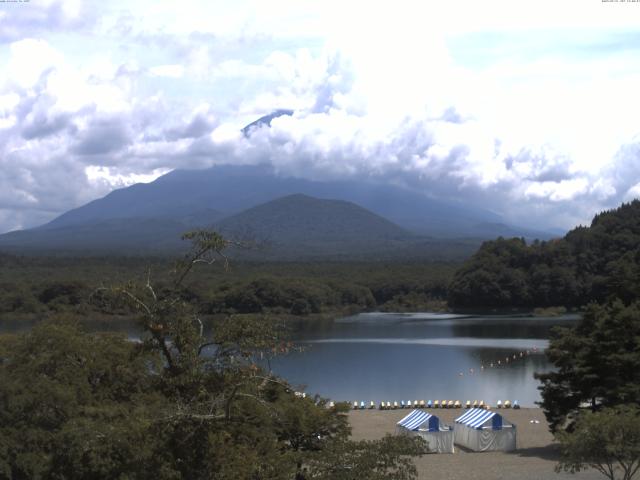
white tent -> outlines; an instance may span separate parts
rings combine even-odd
[[[454,453],[454,441],[453,430],[447,426],[441,426],[439,418],[424,411],[418,410],[414,410],[397,423],[398,432],[408,434],[417,435],[423,438],[428,444],[429,451],[435,453]]]
[[[496,412],[479,408],[475,408],[466,412],[455,420],[454,431],[455,443],[459,445],[470,449],[474,451],[508,451],[515,450],[516,446],[516,427],[512,424],[506,423],[501,415]]]

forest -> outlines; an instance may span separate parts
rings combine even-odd
[[[502,238],[484,243],[476,254],[458,270],[448,288],[448,305],[455,310],[480,306],[497,308],[506,307],[530,308],[556,306],[581,308],[592,302],[602,302],[615,297],[627,302],[637,299],[640,293],[640,201],[634,200],[615,209],[603,212],[594,217],[590,226],[580,226],[570,231],[562,238],[544,242],[536,241],[529,244],[522,239],[515,238],[509,239]]]
[[[207,315],[242,313],[267,313],[305,317],[331,316],[370,310],[405,311],[425,309],[440,310],[446,308],[447,286],[459,264],[452,263],[347,263],[241,262],[231,261],[227,268],[197,269],[182,287],[183,296]],[[102,308],[94,294],[101,286],[143,279],[150,275],[160,286],[169,282],[175,259],[159,257],[73,257],[17,256],[0,254],[0,317],[14,321],[32,320],[63,312],[84,317],[99,318],[128,315],[127,309],[114,311]]]

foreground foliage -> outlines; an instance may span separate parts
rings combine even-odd
[[[624,404],[638,404],[640,400],[640,303],[635,303],[627,307],[620,299],[605,305],[591,304],[577,325],[571,328],[555,328],[546,353],[550,361],[557,367],[555,371],[537,375],[541,382],[542,407],[553,432],[570,427],[578,412],[585,406],[592,411]]]
[[[194,232],[184,237],[193,242],[193,250],[174,268],[173,281],[158,288],[151,279],[100,289],[91,298],[104,309],[125,308],[135,312],[145,334],[141,342],[133,342],[118,334],[88,334],[72,319],[60,318],[44,322],[24,334],[0,337],[0,479],[223,479],[388,478],[402,480],[416,478],[415,468],[407,456],[423,454],[426,445],[419,439],[388,437],[376,442],[351,442],[345,404],[329,409],[324,399],[297,396],[285,382],[264,369],[262,359],[290,347],[275,324],[264,317],[230,316],[207,335],[196,303],[191,302],[183,283],[198,265],[224,260],[222,253],[229,243],[213,232]]]
[[[595,413],[587,412],[582,412],[576,421],[575,428],[572,432],[562,432],[556,435],[561,447],[562,458],[555,470],[575,473],[588,468],[592,468],[598,471],[611,480],[618,478],[624,480],[631,480],[640,467],[640,410],[637,406],[631,407],[627,406],[603,410]]]

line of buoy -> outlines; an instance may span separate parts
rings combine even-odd
[[[461,409],[464,406],[460,400],[441,400],[429,401],[421,400],[407,401],[401,400],[400,402],[380,401],[377,407],[380,410],[411,409],[422,408]],[[376,408],[375,402],[371,401],[367,404],[363,401],[352,401],[352,410],[363,410],[367,409],[371,410]],[[465,409],[478,408],[490,409],[492,407],[483,401],[473,400],[475,401],[467,400],[464,404]],[[509,400],[502,401],[498,400],[496,404],[496,408],[509,408],[518,409],[521,407],[516,399],[513,403]],[[330,408],[335,407],[334,401],[328,403]]]
[[[503,358],[490,362],[486,366],[485,363],[481,363],[480,368],[480,373],[484,372],[488,368],[496,368],[503,365],[507,365],[512,362],[538,352],[538,348],[534,346],[531,350],[525,350],[507,356],[503,359]],[[470,368],[467,375],[474,375],[477,371],[473,368]],[[464,378],[465,372],[461,371],[457,375]]]

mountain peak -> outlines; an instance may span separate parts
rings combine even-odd
[[[366,209],[348,201],[329,199],[322,199],[299,193],[294,193],[259,205],[222,220],[215,226],[224,234],[231,237],[240,236],[244,237],[248,236],[259,243],[268,243],[272,253],[282,256],[295,251],[297,256],[307,256],[311,253],[324,256],[333,254],[367,250],[383,251],[394,241],[405,241],[412,240],[414,236],[390,221]]]
[[[262,117],[251,123],[246,126],[241,130],[245,137],[249,137],[253,131],[264,126],[270,127],[272,120],[279,117],[284,115],[289,116],[293,115],[294,111],[289,109],[277,109],[271,113]]]

